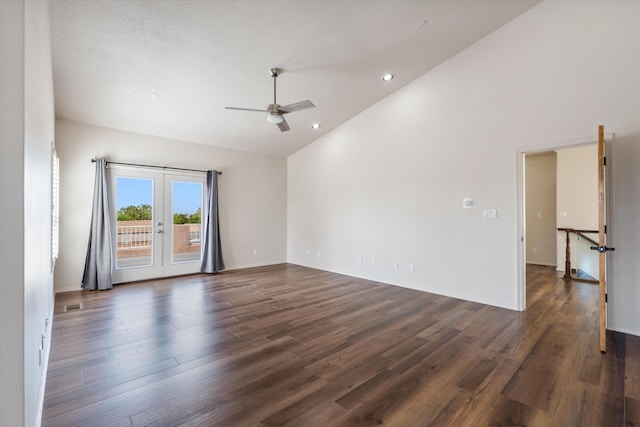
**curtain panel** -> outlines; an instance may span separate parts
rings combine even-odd
[[[106,169],[107,162],[103,159],[96,159],[96,169],[93,201],[89,239],[82,282],[82,289],[89,290],[105,290],[112,289],[113,285],[112,280],[112,244],[110,228],[108,192]]]
[[[219,225],[218,192],[218,172],[214,170],[208,170],[207,175],[206,200],[203,212],[203,225],[204,229],[203,236],[204,243],[203,258],[201,268],[201,272],[206,273],[215,273],[225,268],[222,253]]]

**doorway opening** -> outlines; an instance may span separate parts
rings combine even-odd
[[[564,272],[566,248],[565,232],[558,232],[556,228],[598,229],[597,137],[578,139],[541,148],[523,149],[518,152],[518,189],[519,209],[518,222],[520,241],[518,252],[518,309],[525,310],[527,306],[527,265],[538,265],[548,269],[555,267],[556,271]],[[573,254],[572,259],[578,255],[588,262],[579,265],[588,274],[597,276],[597,260],[595,264],[589,259],[597,256],[585,253],[585,243],[576,239],[572,244]],[[552,165],[555,165],[555,176],[549,176]],[[538,180],[539,188],[531,185],[531,180]],[[549,192],[554,192],[553,197],[549,197]],[[527,163],[529,167],[537,170],[527,170]]]

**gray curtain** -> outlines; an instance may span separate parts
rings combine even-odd
[[[112,277],[112,244],[110,231],[109,208],[107,187],[106,166],[107,162],[103,159],[96,159],[96,168],[93,203],[89,239],[82,282],[82,288],[86,290],[107,290],[113,288]]]
[[[218,172],[210,169],[207,174],[206,202],[204,207],[202,220],[204,228],[203,236],[204,244],[203,258],[201,268],[201,272],[206,273],[214,273],[224,269],[224,263],[222,253],[219,226],[218,203],[218,187],[217,182],[218,176]]]

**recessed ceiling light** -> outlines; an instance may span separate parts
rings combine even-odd
[[[313,123],[311,127],[314,129],[318,129],[322,126],[318,123]]]
[[[394,79],[394,75],[390,73],[387,73],[383,75],[382,80],[384,82],[389,82]]]

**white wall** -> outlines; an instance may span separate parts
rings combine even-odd
[[[633,188],[639,183],[636,165],[640,163],[640,80],[636,77],[640,64],[639,1],[544,2],[289,158],[288,197],[288,261],[509,308],[518,307],[518,282],[517,153],[526,149],[561,145],[567,141],[596,135],[599,123],[617,135],[613,147],[612,237],[618,250],[612,258],[609,327],[640,334],[640,312],[636,308],[640,293],[637,257],[640,252],[640,193]],[[497,220],[482,219],[483,208],[497,208]],[[462,197],[473,197],[474,209],[462,210]],[[415,263],[415,273],[408,270],[408,263]],[[393,262],[399,262],[399,270],[393,270]]]
[[[525,160],[525,186],[526,208],[525,214],[526,222],[526,263],[542,265],[556,266],[556,157],[556,152],[545,152],[534,154],[527,154]]]
[[[617,134],[612,144],[611,151],[607,158],[607,166],[611,174],[611,193],[608,200],[610,208],[607,220],[607,245],[616,248],[616,252],[608,252],[608,328],[640,336],[640,311],[637,306],[640,299],[640,264],[638,260],[640,252],[640,193],[637,186],[640,181],[640,130],[636,129],[632,132]]]
[[[0,382],[0,425],[12,425],[21,426],[24,422],[24,321],[24,232],[24,127],[24,5],[20,2],[0,2],[0,94],[0,179],[0,194],[2,198],[0,205],[0,254]]]
[[[57,120],[56,125],[56,141],[58,154],[60,158],[60,254],[55,273],[56,292],[80,289],[87,246],[95,166],[90,159],[101,157],[115,161],[200,169],[216,169],[223,172],[218,181],[222,247],[226,268],[232,269],[286,262],[286,159],[275,157],[126,132]],[[253,254],[254,249],[258,249],[258,255]]]
[[[585,230],[598,230],[598,151],[597,144],[591,144],[585,146],[557,151],[557,228],[571,228]],[[582,239],[578,240],[576,235],[572,233],[570,247],[572,269],[579,269],[596,278],[598,277],[598,252],[589,250],[590,243]],[[566,232],[557,232],[557,269],[561,271],[565,270],[566,246]],[[597,235],[587,234],[597,241]]]
[[[52,317],[53,299],[53,287],[51,269],[51,144],[54,138],[54,118],[50,47],[48,2],[29,0],[0,2],[0,107],[0,224],[0,334],[0,426],[40,426],[51,328],[45,328],[45,317]],[[39,355],[43,332],[45,336],[41,364]]]

